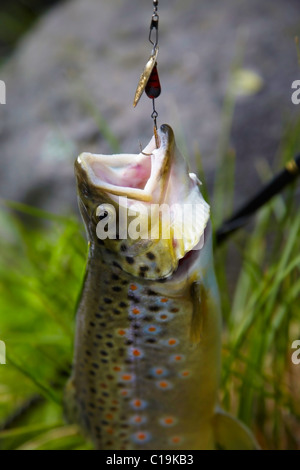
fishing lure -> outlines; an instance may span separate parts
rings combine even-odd
[[[187,165],[177,149],[172,128],[165,124],[158,129],[158,149],[154,136],[142,153],[135,155],[97,155],[83,152],[75,163],[79,205],[89,240],[89,253],[86,276],[78,311],[72,376],[67,387],[66,403],[68,416],[77,422],[98,449],[214,449],[218,447],[236,449],[255,449],[257,445],[251,433],[238,421],[218,409],[218,395],[221,359],[221,320],[217,288],[213,267],[209,218],[210,209],[201,194],[197,177],[188,171]],[[161,208],[169,209],[168,217],[162,217]],[[127,224],[124,238],[124,219]],[[149,236],[150,229],[157,235]]]

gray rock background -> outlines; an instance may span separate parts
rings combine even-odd
[[[44,16],[19,45],[13,56],[0,71],[0,78],[7,83],[7,105],[0,105],[0,196],[36,205],[60,213],[77,210],[73,161],[82,150],[103,153],[112,153],[114,144],[107,139],[107,131],[116,137],[121,152],[139,152],[139,141],[145,146],[152,134],[151,101],[144,95],[135,110],[132,106],[133,95],[142,69],[151,51],[147,36],[153,7],[151,0],[71,0],[56,7]],[[160,47],[158,67],[163,92],[157,101],[158,123],[168,123],[174,128],[179,145],[190,160],[191,167],[195,171],[198,163],[194,161],[195,147],[199,148],[210,190],[218,160],[223,105],[232,64],[240,53],[242,67],[256,72],[263,79],[263,86],[257,94],[237,99],[233,120],[230,145],[235,149],[237,157],[237,205],[253,193],[258,182],[255,165],[259,159],[266,158],[272,162],[278,150],[286,122],[296,118],[300,111],[291,102],[291,84],[300,74],[293,37],[300,31],[300,0],[182,0],[161,1],[159,5],[160,25]]]

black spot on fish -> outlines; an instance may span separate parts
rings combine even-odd
[[[108,333],[106,335],[107,338],[111,338],[114,336],[112,334]]]
[[[89,323],[91,327],[95,327],[95,323],[93,322],[91,322]]]
[[[124,258],[126,259],[127,263],[132,265],[133,263],[134,265],[134,258],[126,256],[128,257]]]
[[[101,362],[105,364],[109,363],[107,362],[109,361],[105,359],[101,359]]]
[[[102,350],[101,352],[100,350],[100,354],[104,356],[108,356],[108,353],[107,352]]]
[[[95,388],[91,387],[90,389],[91,393],[96,394],[97,392],[97,390]]]
[[[179,308],[172,308],[171,307],[170,312],[175,313],[177,313],[179,310]]]
[[[92,367],[96,369],[99,369],[99,365],[96,363],[92,363]]]
[[[103,299],[106,304],[111,304],[112,303],[112,299],[105,297],[103,298],[105,299]]]
[[[134,293],[130,291],[128,294],[128,296],[127,296],[129,300],[131,300],[136,303],[139,303],[140,301],[140,300]]]
[[[153,317],[151,316],[145,316],[144,319],[144,321],[148,322],[152,322],[153,321]]]
[[[147,256],[149,260],[154,260],[155,259],[155,255],[151,252],[147,252],[149,253],[146,253],[146,257]]]
[[[149,288],[146,292],[147,295],[152,296],[157,296],[158,294],[154,291],[150,289]]]
[[[117,268],[121,269],[121,268],[120,264],[115,261],[113,261],[113,266],[117,267]]]
[[[97,313],[95,314],[96,318],[101,319],[103,316],[101,314]]]
[[[120,310],[116,309],[113,309],[113,313],[117,315],[121,314]]]
[[[102,335],[98,334],[96,336],[97,339],[102,339]]]
[[[152,342],[152,344],[155,343],[156,343],[156,339],[154,338],[150,338],[146,339],[146,342],[151,344]]]
[[[93,409],[95,409],[96,408],[94,403],[89,403],[89,407]]]
[[[109,342],[107,342],[106,345],[111,348],[113,348],[113,343]]]
[[[112,279],[113,280],[118,281],[120,279],[118,275],[114,274],[113,273],[111,277]]]
[[[118,286],[115,286],[111,289],[115,292],[119,292],[122,291],[122,288]]]
[[[106,327],[106,323],[104,322],[100,323],[99,322],[99,326],[103,327],[104,329]]]
[[[123,252],[127,251],[127,247],[126,244],[122,243],[120,246],[120,250]]]
[[[125,308],[128,307],[128,304],[122,301],[122,302],[119,303],[119,305],[121,308]]]
[[[149,266],[144,265],[140,267],[140,271],[145,272],[147,272],[149,270]]]
[[[87,356],[91,356],[92,355],[90,351],[88,350],[85,351]]]
[[[154,305],[150,306],[149,305],[149,310],[153,312],[157,312],[160,311],[160,306]]]

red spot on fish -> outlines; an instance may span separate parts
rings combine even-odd
[[[120,371],[121,371],[121,367],[117,366],[116,366],[112,369],[117,372]]]
[[[122,329],[120,329],[119,331],[118,329],[118,333],[121,337],[122,336],[126,335],[126,331]]]
[[[171,438],[171,442],[175,444],[177,444],[181,442],[181,438],[179,436],[175,436]]]
[[[132,311],[133,314],[138,315],[140,314],[140,310],[138,308],[134,308]]]
[[[137,435],[137,439],[141,441],[144,441],[147,437],[147,435],[145,433],[141,432],[140,431]]]
[[[168,299],[166,298],[162,298],[161,297],[160,302],[164,303],[168,302]]]
[[[123,374],[122,376],[122,380],[124,381],[128,381],[132,380],[132,375],[130,374]]]
[[[152,326],[148,328],[148,331],[150,332],[154,332],[158,329],[156,327]]]
[[[141,351],[137,349],[134,349],[132,352],[133,356],[137,357],[141,356]]]
[[[167,425],[171,425],[174,424],[174,419],[171,417],[167,417],[164,419],[164,423]]]
[[[178,355],[176,357],[175,355],[175,359],[174,357],[175,361],[179,361],[178,362],[182,360],[182,356]]]
[[[168,386],[170,386],[168,382],[164,381],[160,381],[162,382],[158,382],[160,383],[158,384],[160,388],[166,389],[170,387]]]
[[[177,344],[177,340],[173,338],[172,338],[168,340],[168,344],[172,346],[176,344]]]
[[[190,374],[190,372],[188,371],[184,371],[180,374],[184,377],[188,377]]]
[[[134,291],[135,290],[137,290],[137,286],[133,284],[131,284],[130,287],[130,289]]]

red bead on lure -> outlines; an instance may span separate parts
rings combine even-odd
[[[145,91],[147,95],[150,99],[154,99],[158,97],[160,95],[161,91],[161,87],[158,73],[156,63],[153,68],[145,88]]]

